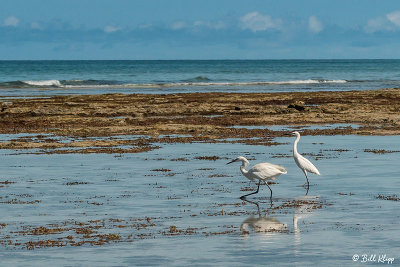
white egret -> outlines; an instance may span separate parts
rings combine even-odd
[[[240,156],[227,164],[240,161],[242,162],[240,169],[243,175],[251,181],[258,180],[258,186],[256,191],[242,196],[239,198],[243,199],[247,196],[258,193],[260,185],[262,181],[267,185],[271,193],[270,197],[272,200],[272,191],[266,180],[275,180],[278,176],[282,174],[286,174],[287,172],[285,168],[281,166],[265,162],[266,163],[260,163],[255,165],[247,171],[246,168],[250,162],[244,157]]]
[[[295,161],[297,165],[304,173],[306,177],[307,181],[307,186],[309,189],[309,182],[307,172],[313,173],[319,175],[320,175],[320,173],[316,167],[307,159],[297,152],[297,145],[300,139],[300,134],[296,131],[292,133],[296,136],[296,139],[294,143],[293,152],[293,156]]]

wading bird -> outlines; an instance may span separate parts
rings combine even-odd
[[[320,173],[316,167],[307,159],[302,156],[302,155],[298,153],[297,149],[297,145],[300,139],[300,134],[296,131],[292,134],[296,136],[296,139],[294,143],[293,152],[293,156],[295,161],[297,165],[304,173],[306,177],[307,183],[307,188],[309,188],[309,182],[307,172],[313,173],[319,175],[320,175]]]
[[[266,163],[260,163],[255,165],[247,171],[246,168],[250,162],[244,157],[240,156],[227,164],[240,161],[242,162],[240,169],[243,175],[251,181],[258,180],[258,186],[256,191],[242,196],[239,198],[243,199],[247,196],[258,193],[261,182],[264,182],[268,187],[271,193],[270,197],[272,200],[272,191],[266,180],[275,180],[278,176],[282,174],[286,174],[287,172],[285,168],[281,166],[265,162]]]

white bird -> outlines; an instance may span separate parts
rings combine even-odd
[[[316,167],[307,159],[297,152],[297,145],[300,139],[300,134],[296,131],[292,133],[296,136],[296,139],[294,143],[293,152],[293,156],[295,161],[297,165],[304,173],[306,177],[307,181],[307,188],[309,188],[309,182],[307,172],[313,173],[319,175],[320,175],[320,173]]]
[[[251,181],[258,180],[258,187],[256,191],[246,195],[241,196],[240,198],[243,199],[247,196],[258,193],[261,182],[262,181],[267,185],[271,193],[270,197],[272,200],[272,191],[268,184],[265,180],[275,180],[278,176],[282,174],[286,174],[287,172],[285,168],[281,166],[265,162],[266,163],[260,163],[255,165],[247,171],[246,168],[250,162],[244,157],[240,156],[227,164],[240,161],[242,162],[240,169],[243,175]]]

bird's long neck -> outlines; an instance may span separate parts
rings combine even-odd
[[[248,165],[248,162],[244,161],[242,161],[242,165],[241,165],[240,169],[243,175],[245,175],[249,172],[245,169]]]
[[[297,136],[295,141],[294,144],[293,149],[293,153],[294,155],[298,154],[297,147],[297,145],[300,139],[300,136]]]

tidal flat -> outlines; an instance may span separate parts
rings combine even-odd
[[[400,95],[396,90],[343,92],[343,96],[321,93],[287,93],[287,99],[275,102],[285,96],[277,94],[260,94],[247,100],[239,94],[221,94],[216,101],[212,94],[193,94],[173,96],[166,95],[128,96],[121,95],[75,96],[12,100],[1,114],[2,126],[0,140],[2,167],[0,179],[0,253],[3,265],[62,266],[90,265],[112,266],[153,265],[193,266],[249,266],[282,265],[286,266],[333,265],[353,265],[353,255],[371,255],[385,255],[398,263],[400,234],[398,161],[400,150],[395,146],[400,142],[397,100]],[[267,161],[285,166],[288,173],[279,177],[272,186],[273,198],[270,202],[268,188],[262,186],[259,193],[243,201],[240,196],[257,188],[240,174],[239,165],[225,164],[240,155],[247,157],[251,164]],[[292,159],[293,137],[286,136],[294,128],[303,134],[297,149],[318,167],[322,176],[310,175],[310,188],[308,192],[303,186],[305,178]],[[288,107],[293,103],[305,109]],[[129,113],[127,109],[135,109],[137,113]],[[179,103],[174,109],[171,100]],[[328,113],[325,105],[332,107]]]
[[[8,98],[2,102],[0,115],[1,125],[0,134],[28,134],[0,143],[0,149],[36,149],[42,153],[133,153],[149,151],[157,148],[156,143],[186,143],[197,142],[220,143],[230,140],[250,144],[275,145],[273,138],[284,136],[289,130],[275,127],[289,125],[294,126],[339,125],[335,127],[310,127],[303,130],[302,135],[400,135],[400,89],[382,89],[378,90],[327,92],[256,93],[196,93],[174,94],[123,94],[75,95],[29,98]]]

